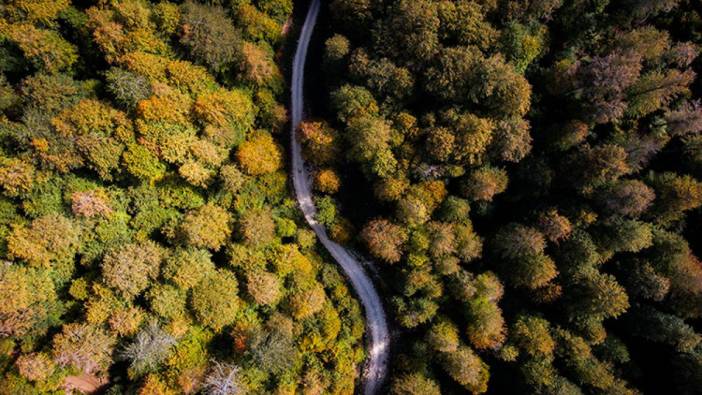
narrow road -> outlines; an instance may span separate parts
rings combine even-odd
[[[384,308],[378,293],[362,265],[350,251],[329,239],[324,227],[315,220],[316,210],[312,198],[311,178],[306,169],[296,131],[303,117],[304,96],[303,98],[304,69],[309,43],[319,12],[320,0],[312,0],[302,29],[294,58],[291,87],[291,117],[292,177],[297,199],[305,218],[324,246],[345,272],[363,305],[369,334],[368,357],[363,374],[364,392],[367,395],[375,394],[383,384],[387,371],[390,336]]]

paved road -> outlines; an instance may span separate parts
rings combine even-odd
[[[312,0],[301,33],[294,59],[291,88],[291,110],[292,126],[291,131],[292,159],[292,177],[297,199],[307,221],[325,247],[346,273],[364,308],[367,328],[369,333],[368,357],[363,375],[364,391],[366,395],[375,394],[383,384],[387,373],[389,346],[390,337],[385,312],[380,298],[370,278],[364,269],[361,262],[348,250],[329,239],[323,226],[315,220],[316,208],[312,200],[311,179],[305,167],[300,144],[297,138],[296,130],[303,117],[304,98],[303,93],[305,61],[310,40],[320,8],[320,0]]]

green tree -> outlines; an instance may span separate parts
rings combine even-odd
[[[185,215],[180,225],[180,230],[186,243],[191,246],[197,248],[206,248],[217,251],[229,238],[231,234],[230,217],[225,209],[212,203],[208,203],[195,210],[191,211]]]
[[[233,273],[220,269],[206,277],[197,285],[192,289],[191,307],[198,321],[203,325],[211,328],[216,331],[220,331],[223,327],[233,323],[236,318],[236,314],[239,309],[240,303],[239,299],[237,295],[238,289],[238,283]]]

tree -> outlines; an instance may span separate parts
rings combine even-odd
[[[634,84],[639,77],[642,69],[641,60],[639,55],[630,51],[625,52],[616,51],[604,56],[594,57],[590,62],[578,65],[577,70],[578,88],[582,95],[584,101],[583,106],[583,114],[588,120],[598,123],[606,123],[616,120],[621,117],[626,109],[625,93],[628,88]]]
[[[556,347],[556,343],[551,334],[550,322],[543,318],[532,315],[525,314],[517,317],[516,321],[512,325],[510,329],[510,342],[512,342],[523,351],[529,355],[535,357],[537,356],[548,357],[552,356]]]
[[[0,267],[0,296],[5,301],[0,308],[0,335],[5,337],[12,336],[23,336],[29,334],[40,334],[44,332],[51,326],[57,324],[57,319],[63,311],[62,306],[57,304],[58,297],[56,293],[55,286],[47,271],[16,265],[9,265],[5,264]]]
[[[62,38],[58,32],[52,30],[40,29],[31,24],[22,23],[20,24],[6,24],[0,27],[0,34],[3,34],[9,40],[18,46],[26,60],[37,69],[45,71],[51,74],[65,70],[69,70],[78,59],[77,48],[69,42]]]
[[[226,148],[240,144],[254,125],[256,109],[250,95],[241,89],[234,89],[230,90],[218,89],[209,92],[205,92],[198,96],[193,106],[193,110],[196,118],[205,124],[204,135],[216,144]]]
[[[343,60],[350,53],[350,43],[347,37],[340,34],[336,34],[325,41],[324,62],[328,71],[333,72],[336,68],[340,67]]]
[[[607,318],[613,317],[615,318],[626,312],[630,305],[628,296],[625,289],[619,284],[614,276],[593,269],[588,271],[585,276],[576,280],[570,287],[570,292],[567,294],[568,298],[568,303],[566,307],[571,317],[585,321],[590,318],[600,321]]]
[[[632,296],[643,299],[647,299],[660,302],[664,299],[670,290],[671,282],[668,278],[656,272],[652,265],[645,261],[637,261],[632,262],[632,267],[628,267],[631,271],[629,275],[625,278],[625,285],[628,293]]]
[[[118,104],[129,110],[135,109],[138,103],[142,100],[146,99],[152,95],[152,89],[147,78],[145,76],[119,68],[115,67],[108,70],[105,75],[107,83],[107,89],[113,96]]]
[[[159,161],[158,157],[156,156],[145,147],[139,144],[129,144],[122,158],[124,166],[128,172],[138,179],[152,183],[156,182],[164,177],[166,170],[165,164]]]
[[[639,180],[620,180],[611,185],[607,186],[602,192],[596,195],[596,200],[601,207],[609,214],[636,217],[644,213],[652,204],[656,196],[654,190]]]
[[[296,362],[297,354],[291,334],[286,332],[283,326],[277,327],[270,327],[256,333],[253,337],[251,341],[249,354],[258,366],[263,367],[266,371],[276,375],[282,374],[287,370]]]
[[[438,51],[440,47],[438,33],[440,22],[436,5],[432,3],[421,3],[402,0],[392,4],[392,10],[384,25],[385,30],[381,33],[386,38],[382,46],[378,45],[379,49],[394,58],[402,60],[413,67],[417,67],[429,61]]]
[[[112,360],[111,356],[116,342],[116,339],[108,335],[103,329],[89,324],[71,323],[63,326],[61,332],[56,335],[53,340],[53,347],[52,351],[55,361],[62,366],[73,367],[86,374],[104,373],[111,364]]]
[[[224,243],[228,240],[231,234],[230,221],[230,217],[225,209],[212,203],[208,203],[186,214],[180,225],[180,230],[186,243],[191,246],[197,248],[208,248],[215,251],[219,250]]]
[[[288,299],[288,304],[292,317],[299,320],[307,318],[321,311],[327,299],[324,289],[321,285],[317,283],[308,289],[298,291],[291,294]]]
[[[10,197],[15,197],[30,192],[32,188],[35,175],[35,168],[29,163],[17,158],[3,158],[0,162],[0,182],[5,194]]]
[[[263,132],[257,134],[245,142],[241,144],[237,151],[236,156],[239,164],[243,171],[250,175],[256,176],[273,172],[279,169],[282,165],[282,154],[279,147],[268,133]]]
[[[236,194],[243,187],[246,177],[235,165],[225,165],[220,168],[220,177],[222,181],[224,189],[229,193]]]
[[[528,121],[518,117],[510,117],[509,119],[501,120],[497,123],[489,150],[492,156],[499,160],[510,162],[519,162],[527,156],[531,152],[532,146],[532,138],[530,132],[530,125]]]
[[[673,69],[664,74],[656,71],[645,74],[627,90],[628,102],[627,114],[637,116],[644,116],[649,114],[670,103],[675,97],[688,91],[688,87],[693,81],[695,77],[695,73],[690,70],[683,72]]]
[[[487,391],[487,384],[489,377],[488,366],[473,351],[470,347],[461,345],[456,352],[446,353],[441,355],[441,363],[443,368],[454,380],[473,393],[483,393]]]
[[[251,270],[246,275],[246,289],[256,303],[263,305],[275,305],[279,300],[281,296],[281,291],[282,285],[280,280],[277,275],[263,270]]]
[[[67,263],[73,264],[73,259],[79,247],[80,231],[70,219],[58,214],[49,214],[36,219],[28,226],[20,225],[14,226],[11,233],[7,237],[7,246],[9,257],[21,259],[33,266],[49,267],[56,264]]]
[[[329,165],[337,161],[340,154],[339,140],[338,133],[325,122],[309,121],[304,121],[300,123],[298,132],[303,148],[306,159],[317,166]]]
[[[655,190],[657,199],[651,209],[651,213],[656,222],[664,224],[669,223],[678,219],[682,216],[685,211],[699,207],[702,203],[702,183],[687,175],[682,176],[671,172],[665,172],[667,173],[655,174],[649,182]]]
[[[409,373],[393,378],[390,391],[391,395],[440,395],[440,387],[435,381],[418,372]]]
[[[199,249],[177,249],[170,255],[165,260],[162,271],[163,277],[183,289],[190,289],[199,283],[201,279],[214,272],[215,267],[211,259],[211,255],[207,250]]]
[[[218,361],[213,361],[212,365],[207,376],[205,377],[204,384],[208,394],[217,395],[237,395],[242,393],[246,390],[244,386],[240,381],[239,372],[239,368],[235,365],[223,363]]]
[[[55,364],[51,358],[45,353],[33,353],[29,354],[23,354],[18,357],[15,363],[20,374],[25,378],[32,381],[39,382],[47,380],[54,372],[56,368]]]
[[[146,373],[154,371],[167,356],[170,349],[174,346],[176,342],[174,338],[162,330],[155,322],[151,322],[137,334],[133,342],[127,345],[121,352],[121,358],[130,362],[130,373],[138,377]]]
[[[510,62],[515,66],[516,72],[523,73],[532,62],[539,57],[544,50],[546,30],[543,25],[535,24],[529,26],[514,22],[510,22],[507,26],[506,30],[500,38],[502,51]]]
[[[508,180],[507,172],[502,169],[491,167],[481,167],[471,172],[464,182],[462,190],[465,197],[473,201],[491,201],[495,195],[506,191]]]
[[[665,117],[666,125],[669,133],[674,136],[683,136],[698,133],[702,130],[702,102],[698,101],[688,102],[685,103],[675,110],[670,110],[666,112]]]
[[[363,81],[365,86],[377,97],[383,99],[391,101],[402,100],[412,95],[414,84],[414,77],[406,68],[398,66],[385,57],[379,60],[370,59],[363,50],[358,50],[353,53],[350,58],[349,68],[352,78]]]
[[[197,285],[192,289],[191,306],[199,323],[216,331],[220,331],[225,326],[233,323],[240,304],[237,294],[238,288],[238,283],[235,276],[231,272],[220,269],[206,277]]]
[[[71,207],[74,214],[90,218],[97,216],[109,217],[113,213],[113,209],[110,206],[109,198],[103,189],[96,189],[91,191],[79,192],[74,192],[71,196]]]
[[[331,104],[337,113],[337,117],[340,121],[345,122],[350,121],[352,118],[366,116],[376,116],[379,111],[378,105],[373,96],[369,91],[362,87],[349,85],[344,85],[331,94]]]
[[[481,294],[482,290],[478,289],[477,297],[469,301],[466,314],[469,322],[466,331],[471,344],[477,349],[497,349],[504,343],[506,336],[506,330],[502,310],[498,307],[497,302],[489,299]]]
[[[610,250],[616,252],[622,251],[629,252],[637,252],[652,245],[653,234],[652,233],[652,225],[648,223],[634,220],[614,219],[605,223],[601,226],[596,238],[597,244],[604,250]]]
[[[543,234],[536,229],[519,224],[514,223],[501,228],[496,235],[494,244],[497,254],[504,259],[518,259],[522,257],[536,255],[542,253],[545,248],[545,240]]]
[[[361,233],[361,237],[373,255],[389,263],[395,263],[399,261],[402,255],[403,244],[407,241],[407,234],[401,227],[390,222],[384,219],[374,219],[365,226]]]
[[[631,170],[627,162],[627,152],[620,146],[612,144],[599,145],[601,146],[592,147],[586,146],[573,156],[571,163],[568,169],[571,173],[571,177],[575,186],[586,192],[598,187],[615,181],[620,177],[630,172]]]
[[[568,218],[559,214],[555,208],[550,209],[541,213],[537,220],[539,230],[540,230],[549,241],[556,243],[570,236],[572,229],[572,225]]]
[[[323,193],[333,194],[339,191],[341,181],[335,171],[331,169],[322,169],[315,174],[315,189]]]
[[[152,280],[156,279],[159,274],[163,254],[161,246],[149,240],[144,242],[126,244],[112,250],[103,258],[102,265],[102,272],[106,283],[117,290],[125,299],[132,299],[139,294],[149,286]]]
[[[168,284],[159,284],[150,288],[147,294],[147,297],[151,311],[160,317],[167,319],[175,319],[184,317],[186,309],[186,292],[183,290]]]
[[[267,15],[263,13],[256,7],[250,4],[242,3],[236,9],[236,18],[243,31],[245,38],[254,41],[266,41],[270,43],[275,43],[280,38],[281,30],[281,26],[274,20]]]
[[[444,353],[449,352],[456,352],[460,344],[459,332],[457,326],[447,319],[440,319],[431,326],[427,333],[426,338],[427,343],[433,350]]]
[[[265,209],[260,209],[258,210],[251,210],[244,213],[239,222],[241,235],[246,244],[254,247],[266,245],[274,240],[275,234],[275,224],[269,210]]]
[[[265,48],[249,42],[244,42],[241,51],[242,60],[239,65],[241,73],[239,78],[245,82],[254,86],[261,87],[268,87],[277,92],[281,90],[283,78],[275,64],[273,58],[273,54],[268,52]]]
[[[217,6],[207,6],[192,2],[187,2],[182,6],[181,29],[182,34],[179,41],[187,47],[194,58],[207,66],[216,73],[224,72],[226,67],[237,59],[238,55],[237,51],[238,45],[241,40],[239,35],[224,9]]]
[[[482,50],[486,50],[493,44],[499,32],[485,19],[485,13],[490,11],[491,6],[486,3],[483,4],[465,1],[454,2],[450,1],[441,1],[438,6],[438,11],[441,22],[439,33],[441,40],[451,42],[456,42],[461,45],[476,45]]]

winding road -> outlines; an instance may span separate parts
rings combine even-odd
[[[363,374],[364,392],[367,395],[375,394],[383,384],[387,373],[388,365],[390,336],[385,312],[378,293],[360,261],[348,250],[330,239],[324,227],[316,221],[316,208],[313,202],[311,189],[311,177],[306,169],[296,131],[303,117],[304,95],[303,97],[304,70],[308,47],[320,8],[320,0],[312,0],[301,32],[296,51],[292,71],[291,94],[291,135],[292,157],[292,176],[296,197],[306,220],[324,246],[341,267],[349,279],[364,308],[366,323],[369,333],[368,357]]]

